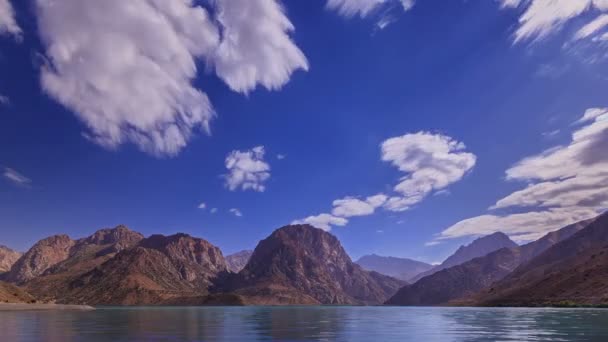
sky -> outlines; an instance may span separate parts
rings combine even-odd
[[[608,208],[608,104],[606,100],[608,43],[608,0],[425,0],[218,0],[212,1],[96,0],[0,0],[0,243],[23,251],[42,238],[62,232],[79,239],[101,228],[124,224],[146,235],[182,232],[207,239],[228,254],[253,247],[277,228],[293,223],[309,223],[335,234],[353,258],[372,253],[439,263],[460,245],[500,230],[521,244],[561,227],[596,215]]]

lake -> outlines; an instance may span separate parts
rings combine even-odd
[[[0,341],[13,341],[263,341],[456,341],[608,341],[608,310],[596,309],[456,308],[368,307],[322,307],[169,307],[99,308],[95,311],[85,312],[56,311],[52,312],[0,312]]]

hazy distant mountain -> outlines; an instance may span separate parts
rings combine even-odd
[[[20,258],[22,254],[0,244],[0,274],[9,271],[14,263]]]
[[[568,238],[586,226],[590,221],[584,221],[563,228],[557,231],[549,233],[540,239],[520,247],[504,248],[461,264],[445,269],[423,278],[413,284],[404,287],[386,303],[393,305],[434,305],[445,304],[474,294],[506,276],[521,264],[530,260],[558,242]]]
[[[370,255],[366,255],[357,260],[356,263],[365,269],[371,271],[375,271],[382,274],[406,281],[423,272],[430,270],[433,266],[429,264],[411,259],[403,258],[380,256],[374,254]]]
[[[267,238],[259,243],[245,268],[237,275],[233,275],[229,285],[230,289],[243,296],[251,303],[265,304],[381,304],[405,283],[396,279],[374,272],[365,271],[358,265],[352,262],[336,237],[331,234],[308,225],[293,225],[281,228],[275,231]]]
[[[478,257],[484,256],[499,249],[516,247],[518,245],[511,240],[506,234],[499,232],[478,238],[468,245],[464,246],[460,246],[458,250],[444,261],[444,262],[428,271],[421,273],[411,279],[410,283],[415,283],[422,278],[453,266],[458,265]]]
[[[227,256],[225,258],[228,270],[234,273],[237,273],[243,269],[249,260],[254,251],[248,250],[244,250]]]
[[[578,305],[608,305],[608,214],[603,214],[571,237],[556,244],[520,267],[477,297],[476,304],[487,305],[515,306]]]

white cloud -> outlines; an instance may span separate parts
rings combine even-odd
[[[229,212],[238,217],[242,217],[243,215],[241,211],[239,209],[235,208],[231,208],[230,210],[229,208]]]
[[[332,226],[344,226],[348,223],[347,219],[341,217],[337,217],[329,214],[324,213],[316,216],[310,216],[301,220],[297,220],[292,222],[292,224],[309,224],[315,227],[322,229],[326,231],[330,231]]]
[[[10,104],[10,98],[4,95],[0,94],[0,105],[5,105],[5,106]]]
[[[205,209],[207,207],[206,203],[203,202],[198,205],[198,209]]]
[[[441,241],[434,240],[432,241],[426,242],[425,245],[426,247],[430,247],[435,246],[441,244]]]
[[[346,17],[352,17],[358,15],[361,17],[365,17],[381,5],[391,0],[327,0],[327,7],[332,10],[336,10],[340,14]]]
[[[22,32],[15,19],[15,12],[9,0],[0,0],[0,35],[5,34],[10,34],[14,36],[19,37],[22,33]]]
[[[22,186],[26,187],[30,185],[32,183],[31,179],[23,175],[17,171],[11,168],[5,167],[4,170],[3,174],[4,178],[16,185],[18,186]]]
[[[277,154],[276,157],[278,160],[282,160],[286,158],[286,155],[281,154]]]
[[[387,196],[383,194],[380,194],[368,197],[364,200],[359,199],[352,197],[346,197],[342,199],[336,200],[332,203],[334,207],[332,211],[332,216],[343,217],[364,216],[374,214],[375,209],[383,205],[387,200]]]
[[[250,150],[242,151],[234,150],[226,158],[225,165],[228,170],[228,174],[224,175],[226,181],[225,185],[232,191],[239,189],[244,190],[251,190],[261,192],[265,191],[265,187],[264,183],[270,178],[270,165],[264,161],[264,157],[265,151],[263,146],[257,146]]]
[[[562,28],[564,24],[586,12],[592,10],[596,10],[603,11],[608,10],[608,1],[604,0],[500,0],[503,8],[513,8],[521,5],[525,5],[525,9],[519,20],[519,26],[516,31],[514,40],[519,41],[527,39],[541,39]],[[600,22],[590,23],[577,33],[575,37],[577,39],[588,37],[605,25]]]
[[[385,205],[386,210],[401,211],[407,210],[410,206],[419,202],[432,192],[443,189],[453,183],[462,179],[465,174],[473,168],[476,162],[476,155],[466,152],[464,144],[444,135],[425,132],[419,132],[412,134],[407,134],[399,137],[391,138],[382,143],[382,160],[390,163],[406,174],[393,189],[401,195],[390,198]]]
[[[604,14],[599,16],[591,22],[581,28],[577,32],[574,37],[575,40],[584,39],[596,33],[604,28],[608,25],[608,15]]]
[[[108,148],[115,148],[124,143],[134,143],[143,151],[159,156],[173,156],[180,152],[197,132],[210,130],[209,126],[216,113],[205,93],[191,84],[197,74],[197,62],[202,61],[234,90],[245,93],[253,89],[259,84],[269,89],[278,89],[288,81],[293,71],[308,68],[307,60],[287,34],[294,29],[276,0],[216,0],[209,7],[211,14],[192,0],[103,0],[36,0],[36,8],[39,31],[46,50],[47,63],[41,69],[42,88],[53,98],[74,112],[87,127],[86,138]]]
[[[439,239],[460,237],[470,235],[484,235],[498,231],[502,231],[518,241],[527,241],[535,239],[550,231],[581,220],[596,216],[608,207],[608,131],[608,109],[589,109],[577,123],[586,124],[573,132],[571,142],[565,146],[558,146],[539,154],[525,158],[506,171],[506,179],[514,181],[523,181],[529,184],[524,189],[516,191],[499,200],[490,209],[507,209],[529,210],[526,212],[503,215],[484,215],[461,221],[445,230],[440,235]]]
[[[218,210],[217,208],[211,208],[210,211],[211,214],[215,214]]]
[[[303,53],[290,38],[289,33],[295,29],[284,13],[282,6],[276,0],[216,0],[217,12],[217,18],[222,28],[223,39],[213,57],[212,62],[219,77],[225,81],[234,91],[245,93],[253,90],[258,83],[270,90],[281,88],[290,78],[292,73],[299,69],[308,70],[308,62]]]

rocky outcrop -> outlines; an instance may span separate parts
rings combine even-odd
[[[371,255],[366,255],[357,260],[356,263],[365,269],[371,271],[375,271],[382,274],[406,281],[414,277],[423,272],[430,270],[433,266],[429,264],[411,259],[403,258],[380,256],[373,254]]]
[[[244,250],[239,252],[229,255],[225,257],[228,269],[230,272],[237,273],[241,271],[246,265],[254,251],[248,250]]]
[[[414,283],[423,278],[430,275],[445,269],[461,264],[478,257],[484,256],[492,252],[505,248],[510,248],[517,247],[517,244],[510,239],[507,235],[501,232],[496,232],[496,233],[478,238],[468,245],[459,247],[457,251],[440,264],[425,272],[423,272],[412,278],[410,282]]]
[[[586,226],[590,221],[584,221],[563,228],[557,231],[549,233],[540,239],[520,247],[504,248],[489,254],[437,272],[401,289],[386,303],[392,305],[420,306],[425,305],[442,305],[451,302],[455,304],[472,304],[468,298],[483,289],[502,279],[522,264],[532,259],[553,245],[568,238]]]
[[[233,275],[227,285],[227,289],[247,298],[248,303],[259,304],[380,304],[393,294],[404,282],[378,273],[365,271],[358,265],[352,262],[336,237],[320,229],[307,225],[291,225],[276,230],[267,238],[259,243],[245,268],[237,275]]]
[[[38,300],[33,296],[25,291],[21,288],[9,283],[4,282],[0,282],[0,303],[34,303]]]
[[[5,279],[10,282],[21,284],[25,282],[41,275],[50,268],[67,259],[70,255],[70,251],[76,242],[66,235],[57,235],[42,240],[37,243],[28,251],[12,266],[10,271],[5,275]]]
[[[189,298],[201,298],[209,294],[208,290],[216,278],[227,273],[226,263],[219,248],[202,239],[194,238],[184,233],[170,236],[154,235],[139,242],[135,247],[123,251],[93,270],[84,274],[70,283],[70,291],[60,299],[60,302],[76,304],[106,304],[125,305],[162,304],[178,297],[180,301],[187,302]]]
[[[4,273],[9,271],[14,263],[22,256],[22,254],[0,244],[0,274]]]

